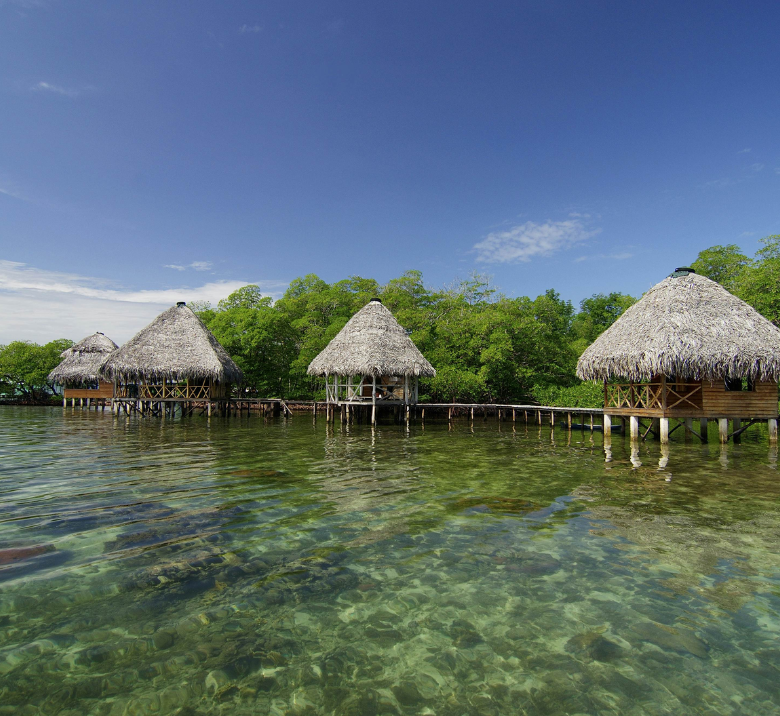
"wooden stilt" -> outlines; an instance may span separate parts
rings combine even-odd
[[[567,415],[568,421],[568,430],[571,431],[572,429],[573,423],[572,418],[572,414],[570,411]]]
[[[741,429],[741,418],[733,418],[732,421],[733,443],[737,444],[741,443],[741,433],[737,432]]]
[[[660,442],[663,444],[668,444],[669,440],[669,418],[663,417],[659,419],[660,425]]]
[[[778,440],[778,430],[777,419],[768,419],[767,422],[769,441],[770,444],[777,444]]]
[[[372,418],[371,416],[372,425],[376,425],[376,376],[372,376]]]
[[[638,440],[639,436],[639,421],[638,417],[634,416],[630,416],[630,436],[632,441]]]
[[[719,430],[719,437],[721,444],[726,444],[728,441],[728,418],[718,418]]]
[[[63,397],[63,407],[66,408],[67,406],[67,398]]]

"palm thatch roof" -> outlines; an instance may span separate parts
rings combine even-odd
[[[433,377],[437,373],[415,345],[387,308],[377,299],[373,299],[356,313],[308,367],[308,375],[332,375],[413,376]]]
[[[780,330],[745,302],[730,293],[717,283],[688,269],[679,269],[652,288],[584,351],[577,364],[577,376],[585,380],[606,380],[617,377],[634,381],[647,380],[657,375],[677,376],[694,380],[750,377],[755,380],[778,380],[780,376]]]
[[[175,381],[211,379],[221,383],[235,383],[243,381],[243,374],[211,332],[186,304],[179,303],[163,313],[104,361],[102,368],[103,375],[111,379],[117,378],[128,381],[154,381],[162,379]]]
[[[100,377],[100,366],[108,355],[117,349],[117,345],[102,333],[98,332],[85,338],[61,353],[62,361],[47,377],[50,382],[62,385],[74,385],[84,383],[96,383]]]

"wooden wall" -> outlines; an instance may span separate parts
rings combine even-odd
[[[723,381],[710,382],[705,380],[702,387],[702,411],[705,417],[732,417],[749,418],[778,417],[778,386],[776,382],[757,382],[753,391],[726,391]]]
[[[104,398],[111,399],[113,396],[113,387],[112,383],[101,381],[97,389],[64,388],[63,393],[63,397],[67,399],[76,398],[76,399],[85,398]]]

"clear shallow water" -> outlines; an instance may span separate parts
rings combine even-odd
[[[633,456],[624,438],[612,438],[612,462],[605,462],[601,436],[543,428],[488,423],[414,426],[331,428],[306,416],[264,424],[262,419],[141,420],[87,412],[1,407],[0,412],[0,714],[438,714],[776,714],[780,708],[780,477],[764,437],[733,446],[674,443],[662,470],[659,444],[647,443]]]

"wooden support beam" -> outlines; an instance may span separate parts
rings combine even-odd
[[[719,430],[719,437],[721,444],[726,444],[728,441],[728,418],[718,418]]]
[[[611,415],[605,413],[603,416],[602,429],[604,437],[611,437],[612,431]]]
[[[630,436],[632,441],[639,439],[639,419],[635,416],[630,416]]]
[[[700,431],[699,436],[703,444],[708,442],[708,418],[700,418]]]
[[[669,440],[669,419],[663,416],[660,420],[660,442],[663,444],[668,444]]]

